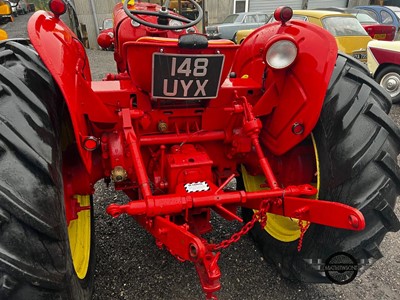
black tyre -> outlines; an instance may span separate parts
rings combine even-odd
[[[385,91],[387,91],[390,95],[393,103],[399,103],[400,101],[400,67],[396,65],[390,65],[385,67],[381,70],[379,72],[376,76],[375,78],[378,83],[383,87]]]
[[[63,192],[62,163],[62,153],[60,145],[60,121],[63,104],[58,88],[36,53],[26,40],[13,41],[0,42],[0,299],[28,299],[32,300],[57,299],[89,299],[92,294],[94,266],[94,255],[91,240],[94,236],[90,234],[92,222],[86,220],[86,226],[80,227],[90,233],[82,244],[86,244],[86,261],[82,263],[75,261],[77,241],[83,237],[76,233],[80,217],[67,225]],[[90,205],[90,195],[77,197],[81,204]],[[90,210],[84,212],[87,220],[93,220],[92,214]]]
[[[400,230],[400,223],[393,210],[400,187],[400,175],[397,159],[400,147],[400,131],[387,114],[391,106],[390,101],[377,83],[370,78],[366,69],[350,57],[339,54],[326,97],[320,119],[308,142],[313,146],[317,163],[317,176],[319,180],[319,198],[344,203],[357,208],[362,212],[366,220],[366,228],[361,232],[350,231],[312,224],[305,234],[301,251],[297,251],[299,232],[298,223],[288,218],[271,220],[279,230],[269,232],[257,225],[251,230],[251,235],[259,246],[264,257],[275,265],[284,277],[297,281],[310,282],[331,282],[311,264],[318,259],[325,261],[333,254],[340,252],[346,252],[364,265],[363,270],[367,269],[374,261],[383,256],[378,247],[386,233]],[[253,214],[252,210],[244,209],[242,214],[246,222]],[[243,175],[246,188],[251,190],[252,179]]]

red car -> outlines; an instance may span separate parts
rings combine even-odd
[[[356,10],[358,11],[354,13],[352,11],[351,13],[356,16],[359,21],[364,28],[371,37],[378,40],[393,41],[395,37],[396,33],[396,27],[392,25],[389,25],[381,24],[365,12],[364,11]]]
[[[379,22],[370,16],[369,12],[362,9],[350,9],[344,8],[331,7],[322,9],[326,10],[336,11],[340,12],[353,14],[355,16],[366,31],[372,38],[378,40],[393,41],[395,37],[396,33],[396,26],[384,24],[379,23]]]

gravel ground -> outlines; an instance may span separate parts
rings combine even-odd
[[[107,188],[104,184],[98,183],[95,196],[96,204],[97,263],[95,299],[103,300],[114,299],[169,299],[173,300],[186,299],[204,299],[195,270],[190,263],[180,263],[164,250],[160,250],[155,246],[153,238],[148,234],[129,217],[123,216],[118,219],[111,219],[103,213],[108,203],[124,201],[124,196],[119,194],[115,196],[111,187]],[[245,237],[236,244],[223,251],[219,264],[222,272],[222,288],[218,295],[220,300],[237,299],[332,299],[400,299],[400,233],[388,233],[380,247],[385,256],[368,270],[349,284],[344,286],[330,285],[308,285],[290,282],[279,277],[273,267],[265,262],[249,237]],[[104,73],[115,72],[112,52],[93,50],[89,50],[88,54],[91,63],[93,78],[101,79]],[[214,238],[220,241],[241,228],[238,222],[228,222],[214,218]],[[391,111],[391,116],[400,127],[400,105],[394,105]],[[396,214],[400,217],[400,205],[397,205]]]
[[[135,299],[148,300],[166,299],[170,300],[193,299],[204,299],[195,270],[190,263],[180,263],[164,250],[157,249],[153,238],[134,222],[131,218],[124,216],[112,220],[105,212],[105,208],[108,204],[127,200],[121,193],[114,194],[112,186],[106,187],[102,182],[96,185],[95,202],[95,210],[97,261],[94,299],[104,300],[119,299]],[[400,233],[388,233],[381,245],[384,257],[351,283],[345,286],[329,285],[308,285],[290,282],[281,278],[271,266],[261,258],[260,254],[248,237],[244,237],[236,244],[223,251],[220,261],[222,289],[218,294],[220,300],[237,299],[324,299],[328,300],[345,299],[353,300],[400,299]],[[115,71],[112,52],[88,50],[93,78],[97,80],[103,78],[104,74]],[[242,226],[238,223],[213,218],[214,231],[212,238],[218,241],[229,236]],[[10,37],[26,37],[26,22],[29,15],[16,17],[16,22],[4,26]],[[400,106],[394,105],[391,111],[391,116],[400,127]],[[400,216],[399,204],[396,209],[396,214]]]

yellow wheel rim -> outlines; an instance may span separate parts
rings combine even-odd
[[[278,215],[267,213],[267,223],[264,228],[271,236],[280,241],[285,242],[292,242],[300,238],[301,233],[300,228],[298,224],[298,219],[290,218]],[[248,174],[243,165],[242,166],[242,174],[245,187],[246,191],[251,192],[269,188],[260,188],[261,185],[265,183],[265,176],[252,176]],[[318,154],[314,137],[315,136],[311,135],[316,160],[317,184],[317,188],[319,191],[320,184],[319,167],[319,163]],[[303,221],[303,225],[307,225],[305,221]],[[315,197],[316,200],[318,198],[318,194]]]
[[[88,269],[90,257],[91,235],[91,213],[90,209],[88,209],[78,212],[78,218],[74,220],[71,220],[68,227],[68,231],[70,247],[74,268],[78,278],[85,279]],[[91,206],[90,195],[79,195],[75,197],[80,205],[81,206]]]

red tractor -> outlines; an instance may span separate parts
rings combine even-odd
[[[351,280],[362,262],[364,270],[383,255],[378,246],[387,232],[400,230],[400,223],[393,210],[400,187],[400,174],[396,159],[400,149],[400,131],[388,116],[391,105],[388,96],[370,76],[366,68],[350,57],[338,52],[335,40],[322,29],[309,23],[291,19],[292,11],[289,7],[278,8],[273,15],[277,21],[257,29],[239,46],[227,40],[208,41],[194,26],[202,19],[203,11],[196,1],[190,1],[198,9],[199,17],[191,21],[168,10],[169,0],[164,6],[130,1],[116,5],[114,12],[114,51],[118,74],[106,74],[104,81],[93,81],[85,48],[75,35],[59,18],[67,10],[64,0],[50,0],[50,12],[37,11],[28,22],[29,40],[10,40],[1,42],[0,146],[0,299],[90,299],[93,287],[94,261],[94,231],[92,195],[96,181],[104,180],[117,190],[125,192],[130,201],[108,205],[107,212],[112,218],[127,213],[154,236],[156,245],[167,250],[179,260],[193,262],[207,299],[215,299],[220,286],[219,252],[249,232],[265,256],[285,278],[307,282],[330,282],[333,263],[324,272],[313,267],[308,260],[319,259],[326,262],[336,253],[344,253],[356,261],[352,269],[335,270],[345,277],[340,284]],[[212,230],[211,213],[228,220],[244,222],[244,228],[228,239],[215,244],[208,241],[205,235]]]

